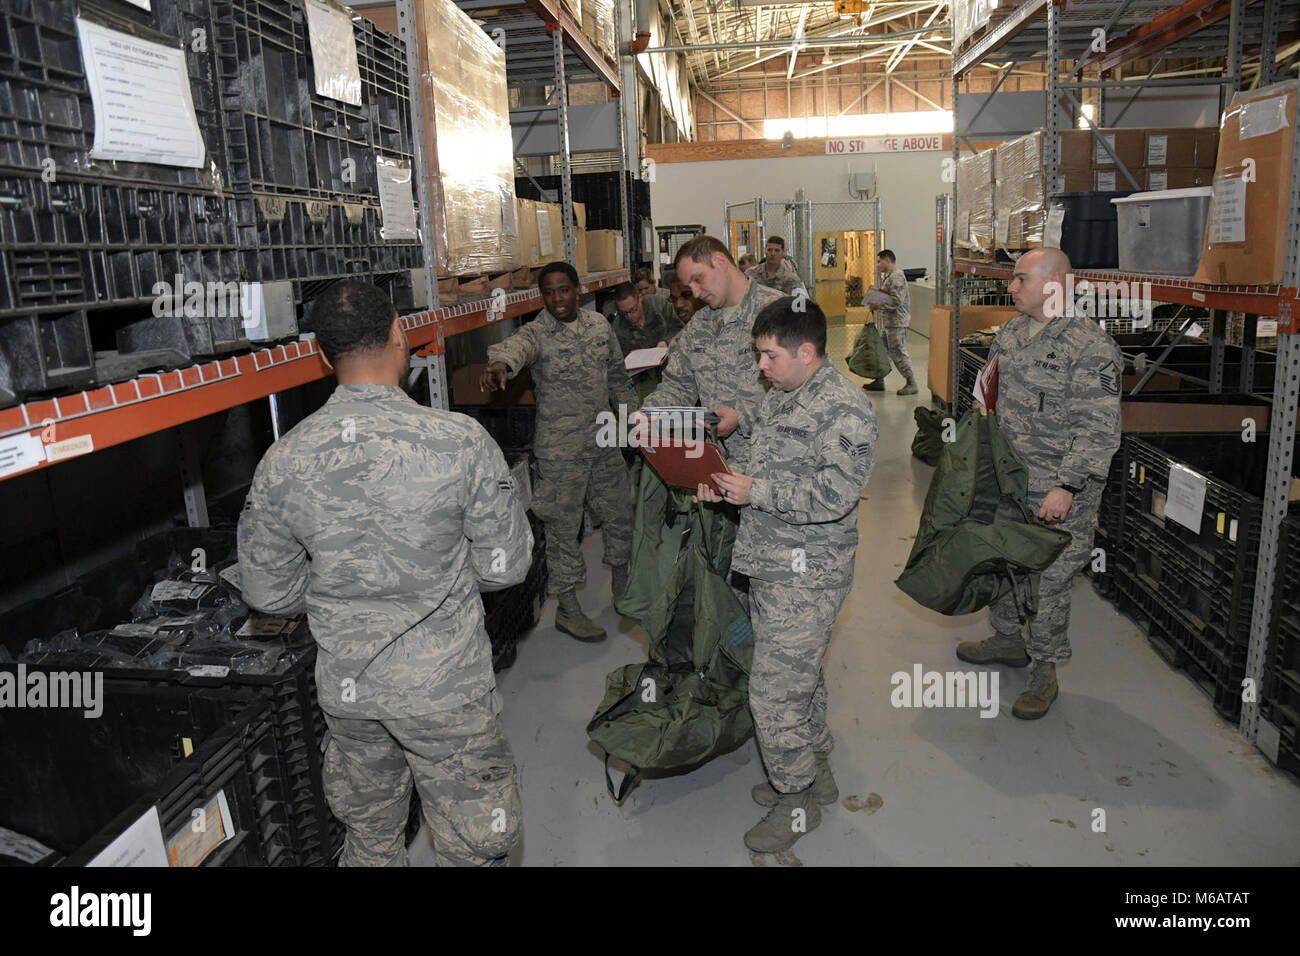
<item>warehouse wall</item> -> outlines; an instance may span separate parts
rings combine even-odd
[[[1132,105],[1123,114],[1118,126],[1129,128],[1192,126],[1217,126],[1219,122],[1219,100],[1218,87],[1198,86],[1197,87],[1151,88],[1141,90]],[[1107,117],[1118,115],[1128,103],[1134,91],[1121,89],[1108,95]]]
[[[815,201],[851,201],[847,183],[850,172],[870,172],[874,164],[887,244],[898,254],[900,267],[933,269],[935,254],[934,196],[952,189],[942,178],[943,161],[950,154],[938,151],[902,154],[882,153],[854,160],[838,157],[820,156],[705,162],[657,163],[655,181],[651,185],[651,211],[655,226],[701,223],[711,235],[723,236],[724,223],[723,202],[741,202],[760,195],[771,199],[793,199],[797,189],[803,189],[806,198]]]

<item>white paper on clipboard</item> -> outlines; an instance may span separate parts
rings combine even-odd
[[[167,853],[164,846],[158,809],[155,804],[116,838],[99,854],[86,865],[89,867],[168,867]]]
[[[1196,533],[1200,533],[1207,483],[1205,477],[1179,464],[1171,463],[1169,472],[1168,493],[1165,509],[1165,520],[1173,520]]]
[[[353,105],[361,105],[361,86],[355,38],[351,18],[342,9],[314,0],[305,0],[304,7],[306,14],[313,64],[315,89],[318,94]]]
[[[412,187],[412,173],[408,164],[377,155],[378,189],[383,223],[380,236],[386,240],[418,238]]]
[[[143,162],[192,168],[202,167],[206,151],[196,117],[183,49],[155,43],[78,18],[76,22],[82,61],[94,111],[94,142],[90,156],[98,159]]]

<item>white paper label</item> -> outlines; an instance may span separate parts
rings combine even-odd
[[[1009,209],[1001,209],[997,212],[995,226],[995,241],[999,243],[1005,243],[1009,241],[1009,224],[1011,213]]]
[[[380,232],[381,238],[388,240],[417,238],[416,216],[413,198],[411,170],[407,164],[376,155],[379,195],[383,224]]]
[[[1054,205],[1049,210],[1046,217],[1043,242],[1044,246],[1051,248],[1060,248],[1065,212],[1063,205]]]
[[[1239,243],[1245,241],[1247,184],[1241,177],[1216,177],[1213,187],[1210,222],[1211,244]]]
[[[1109,153],[1102,144],[1103,140],[1113,151],[1115,143],[1115,133],[1102,134],[1099,141],[1095,142],[1095,165],[1112,165],[1113,161]]]
[[[116,625],[111,633],[115,635],[133,637],[151,637],[157,634],[157,626],[148,622],[130,622]]]
[[[25,432],[0,439],[0,477],[21,472],[37,466],[45,460],[44,447],[39,437]]]
[[[223,789],[208,799],[202,808],[194,808],[202,815],[189,818],[183,827],[171,835],[167,842],[167,852],[168,864],[173,867],[196,867],[220,845],[233,837],[236,831],[225,794]]]
[[[616,262],[621,264],[625,262],[624,251],[624,241],[623,236],[620,234],[615,237],[615,256]]]
[[[1151,206],[1148,204],[1137,204],[1137,223],[1140,228],[1149,228],[1151,223]]]
[[[1116,191],[1116,171],[1112,170],[1110,171],[1098,171],[1096,174],[1096,187],[1098,191]]]
[[[354,105],[361,105],[361,87],[355,38],[351,18],[342,10],[314,0],[305,0],[304,7],[306,12],[316,91],[320,95]]]
[[[277,636],[290,632],[295,628],[297,623],[296,619],[267,615],[254,615],[249,617],[236,633],[237,637],[264,637]]]
[[[1147,164],[1158,166],[1166,164],[1167,150],[1167,135],[1150,134],[1147,141]]]
[[[553,244],[551,231],[549,210],[543,208],[536,210],[537,228],[539,240],[540,253],[543,258],[550,258],[553,254]]]
[[[8,856],[28,864],[34,864],[53,853],[52,849],[29,837],[0,826],[0,855]]]
[[[1229,540],[1234,543],[1236,543],[1238,531],[1238,519],[1234,518],[1230,520],[1229,529]]]
[[[1239,117],[1239,139],[1244,140],[1270,134],[1286,127],[1288,123],[1286,108],[1286,95],[1280,95],[1242,105]]]
[[[151,0],[127,0],[127,2],[131,3],[147,11],[151,9]]]
[[[1276,337],[1278,333],[1278,321],[1274,319],[1269,319],[1257,318],[1256,335],[1256,339],[1261,338]]]
[[[1160,171],[1150,170],[1148,173],[1148,181],[1147,186],[1148,190],[1155,191],[1164,190],[1168,188],[1168,175],[1167,171]]]
[[[77,18],[77,26],[83,65],[93,105],[95,131],[92,158],[144,162],[192,168],[202,167],[206,153],[194,108],[184,54],[179,47],[167,47]]]
[[[200,597],[211,589],[212,585],[175,581],[164,581],[156,583],[151,593],[151,601],[156,602],[175,600],[192,600]]]
[[[88,863],[87,867],[165,867],[169,865],[161,829],[161,823],[157,807],[153,806],[117,837],[99,854]]]
[[[1179,464],[1171,463],[1169,475],[1168,498],[1165,510],[1166,517],[1188,528],[1199,535],[1200,531],[1207,483],[1205,477]]]
[[[1190,337],[1198,338],[1202,336],[1204,332],[1203,328],[1199,323],[1193,322],[1187,330],[1187,336]]]
[[[93,435],[88,434],[67,439],[49,444],[45,449],[46,460],[51,463],[86,454],[94,450]]]

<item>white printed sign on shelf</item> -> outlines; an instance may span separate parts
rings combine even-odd
[[[355,37],[350,16],[340,7],[315,0],[305,0],[304,7],[306,14],[313,65],[315,90],[320,95],[356,106],[362,105],[361,86]]]
[[[1246,225],[1246,202],[1247,184],[1240,176],[1218,177],[1214,180],[1210,220],[1211,244],[1241,243],[1245,241]]]
[[[1169,473],[1168,496],[1165,508],[1165,517],[1178,523],[1198,534],[1200,533],[1207,483],[1205,477],[1177,463],[1171,463]]]

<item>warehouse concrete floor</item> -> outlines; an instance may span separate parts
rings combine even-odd
[[[871,393],[880,427],[875,469],[860,509],[861,538],[853,590],[841,613],[825,665],[836,748],[831,758],[843,800],[825,810],[822,824],[781,857],[751,857],[740,837],[762,814],[748,793],[763,776],[754,741],[686,775],[643,779],[620,809],[605,792],[601,754],[584,733],[612,669],[645,658],[645,632],[610,609],[608,569],[601,566],[599,532],[584,544],[589,576],[580,601],[612,636],[604,644],[584,645],[553,629],[554,600],[543,606],[542,623],[520,642],[517,662],[499,676],[507,730],[520,770],[526,827],[513,861],[531,866],[686,865],[1295,865],[1300,863],[1300,783],[1274,767],[1211,709],[1211,703],[1188,679],[1159,660],[1135,625],[1098,596],[1082,574],[1075,581],[1071,630],[1074,660],[1060,669],[1061,694],[1046,718],[1031,723],[1012,718],[1010,710],[1028,672],[1000,667],[998,716],[983,720],[976,709],[901,709],[890,705],[894,672],[979,670],[956,660],[955,643],[988,635],[984,613],[949,619],[918,606],[892,584],[909,554],[932,469],[911,457],[912,408],[930,401],[927,389],[911,399],[894,395],[901,378],[893,372],[887,393]],[[839,369],[855,328],[832,328],[829,348]],[[909,347],[923,384],[928,341],[913,333]],[[425,837],[411,850],[414,865],[431,862]]]

